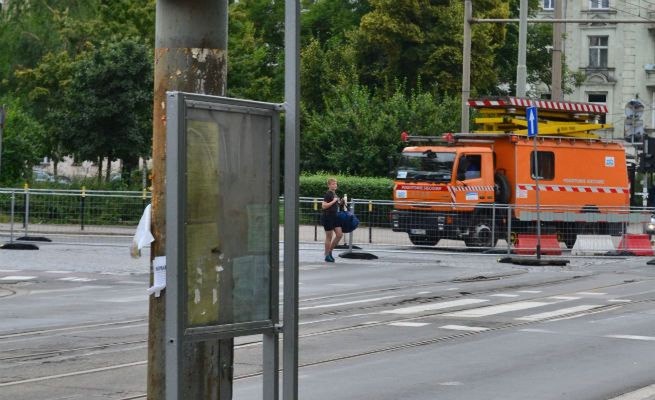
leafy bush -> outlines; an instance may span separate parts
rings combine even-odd
[[[300,175],[300,183],[299,192],[301,197],[318,197],[322,198],[327,190],[327,178],[334,177],[338,183],[337,194],[341,196],[348,194],[349,199],[356,198],[360,199],[383,200],[392,200],[392,180],[388,178],[363,177],[338,175],[319,174],[317,175]]]

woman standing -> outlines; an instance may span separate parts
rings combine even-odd
[[[332,254],[333,249],[335,248],[343,236],[341,227],[339,225],[337,217],[338,207],[340,200],[336,194],[337,184],[337,180],[333,178],[329,178],[327,181],[328,190],[325,194],[322,203],[321,223],[323,226],[326,233],[325,242],[325,262],[334,262],[335,260]]]

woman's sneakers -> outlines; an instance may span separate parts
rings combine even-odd
[[[331,254],[325,256],[325,262],[335,262],[335,260],[332,256]]]

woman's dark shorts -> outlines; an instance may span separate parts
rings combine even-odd
[[[331,231],[336,227],[340,227],[338,219],[336,215],[321,215],[321,219],[320,221],[323,226],[325,231]]]

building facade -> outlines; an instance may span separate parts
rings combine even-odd
[[[554,1],[562,1],[563,19],[586,19],[595,21],[590,23],[568,22],[564,24],[563,52],[567,68],[582,77],[582,86],[574,87],[572,93],[564,95],[565,100],[606,104],[609,111],[605,121],[614,125],[611,136],[616,139],[626,137],[630,140],[634,134],[637,138],[645,132],[650,133],[655,126],[655,22],[655,1],[649,0],[541,0],[542,9],[540,18],[554,18]]]

